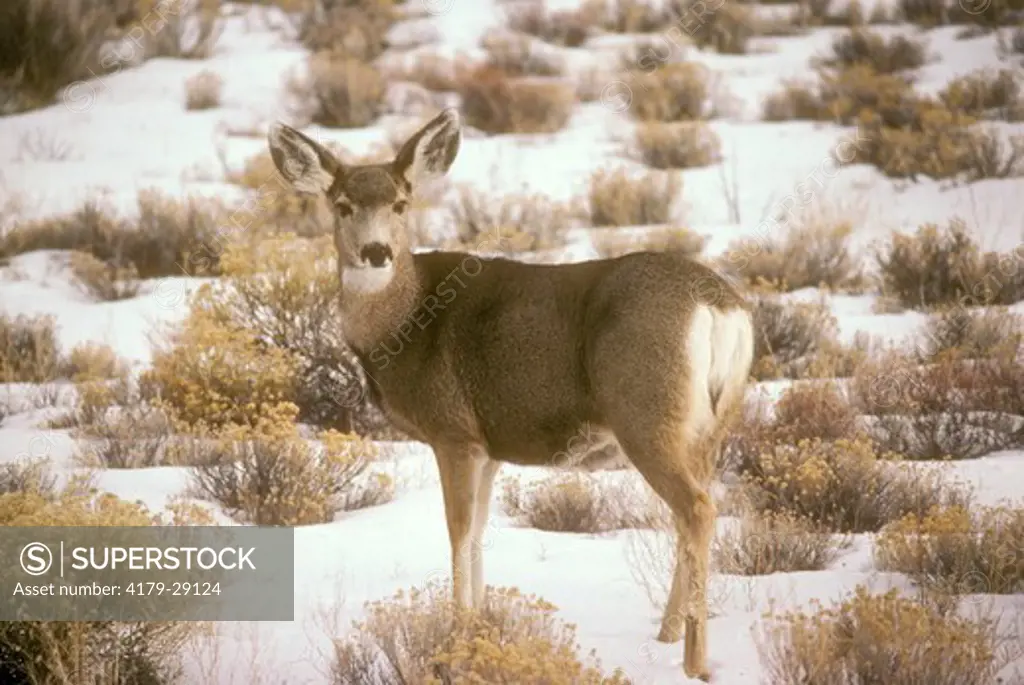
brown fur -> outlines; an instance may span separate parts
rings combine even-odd
[[[698,399],[705,414],[693,413],[689,336],[698,308],[713,321],[716,312],[744,311],[749,325],[749,306],[731,285],[706,266],[676,252],[629,254],[618,258],[563,265],[538,265],[455,252],[410,253],[397,203],[406,200],[419,174],[446,172],[458,150],[457,116],[448,112],[428,123],[402,150],[392,165],[346,169],[329,159],[331,179],[320,182],[331,200],[354,205],[353,218],[338,220],[339,275],[357,264],[361,240],[380,235],[382,225],[398,227],[387,235],[395,254],[393,276],[381,290],[370,292],[343,291],[341,304],[346,338],[371,379],[371,388],[394,424],[435,449],[452,545],[454,591],[460,603],[478,603],[484,594],[479,545],[498,464],[555,465],[565,461],[567,448],[582,435],[613,436],[626,456],[677,515],[679,559],[659,639],[676,641],[686,624],[685,671],[706,678],[706,595],[707,561],[715,514],[708,490],[719,443],[742,398],[742,386],[717,383]],[[735,376],[745,381],[751,360],[741,352]],[[272,145],[287,149],[292,131],[287,129]],[[273,157],[284,174],[286,154],[278,151]]]

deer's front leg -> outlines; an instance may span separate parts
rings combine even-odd
[[[473,557],[474,519],[480,476],[486,462],[470,448],[440,448],[434,447],[435,455],[438,465],[451,548],[453,595],[457,605],[464,608],[471,608],[473,599]]]

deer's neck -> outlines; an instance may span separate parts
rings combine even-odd
[[[388,283],[378,290],[370,291],[364,288],[346,285],[346,273],[341,270],[341,310],[344,335],[348,345],[358,352],[366,353],[380,341],[388,336],[406,322],[422,299],[421,288],[412,255],[407,251],[399,254],[394,264],[393,274]]]

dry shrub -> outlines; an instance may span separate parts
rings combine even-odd
[[[17,461],[0,464],[0,496],[14,493],[35,494],[45,497],[54,496],[57,491],[57,478],[50,472],[48,462],[43,459],[26,458]]]
[[[639,175],[621,168],[613,171],[605,169],[598,170],[591,175],[589,185],[589,207],[591,224],[596,227],[615,226],[637,226],[672,223],[673,208],[682,191],[682,177],[675,171],[646,171]]]
[[[68,215],[28,222],[17,229],[0,235],[0,258],[38,250],[77,250],[89,253],[101,261],[122,268],[134,267],[139,277],[145,279],[176,275],[217,275],[220,248],[219,223],[226,212],[219,202],[191,196],[183,199],[171,197],[154,190],[142,190],[138,196],[138,215],[123,219],[94,199],[86,200],[81,207]]]
[[[787,513],[746,516],[737,528],[717,535],[712,544],[712,561],[718,573],[749,576],[802,571],[816,571],[825,569],[834,562],[848,542],[829,533],[817,531],[814,526]]]
[[[602,676],[600,664],[591,652],[585,663],[579,658],[574,625],[564,623],[555,617],[556,607],[533,596],[521,594],[516,588],[490,588],[481,609],[460,610],[451,598],[448,586],[434,582],[422,589],[400,590],[389,599],[366,604],[366,619],[354,623],[352,636],[335,640],[335,658],[332,670],[332,684],[341,685],[389,685],[393,683],[515,683],[570,682],[580,685],[624,685],[629,682],[619,672],[608,678]]]
[[[889,38],[864,28],[856,28],[838,35],[832,41],[832,55],[825,63],[831,66],[846,68],[861,65],[870,66],[877,74],[889,74],[918,68],[926,62],[926,49],[924,40],[917,40],[900,35],[896,35]]]
[[[196,635],[201,624],[193,622],[51,622],[25,621],[0,623],[0,681],[8,683],[102,683],[106,685],[169,684],[181,677],[181,653],[186,644]],[[154,514],[140,504],[122,500],[108,493],[100,494],[81,479],[75,478],[59,491],[31,490],[0,494],[0,526],[91,526],[210,525],[212,520],[196,507],[173,505],[170,511]]]
[[[868,114],[863,117],[858,129],[857,142],[849,159],[838,159],[845,164],[867,163],[874,166],[887,176],[894,178],[908,178],[915,181],[920,174],[937,180],[950,179],[972,182],[983,179],[1019,177],[1024,174],[1024,135],[1004,136],[996,127],[979,125],[974,118],[932,103],[917,107],[910,122],[897,127],[885,124],[878,115]]]
[[[51,424],[52,428],[73,428],[72,434],[78,444],[73,458],[78,465],[88,468],[98,467],[124,469],[149,467],[177,463],[176,459],[170,458],[167,451],[173,430],[173,422],[161,405],[143,396],[137,382],[126,376],[117,377],[113,382],[87,376],[75,382],[76,400],[71,411]]]
[[[464,185],[457,189],[456,197],[447,205],[457,232],[457,242],[472,249],[495,249],[512,252],[517,252],[550,248],[563,243],[562,233],[569,225],[574,213],[571,207],[554,201],[540,194],[506,195],[496,197]]]
[[[710,106],[707,66],[697,63],[668,63],[651,72],[640,74],[631,90],[629,109],[633,117],[641,121],[676,122],[704,119]]]
[[[835,291],[855,292],[863,289],[865,281],[862,269],[848,244],[854,226],[849,220],[820,213],[807,213],[797,218],[785,235],[768,238],[747,238],[729,247],[719,260],[723,267],[740,275],[750,286],[785,292],[807,288],[826,287]]]
[[[228,245],[222,258],[225,279],[200,287],[191,302],[189,316],[171,338],[170,345],[162,345],[154,355],[152,368],[142,376],[158,392],[174,417],[192,426],[205,425],[214,428],[228,423],[250,425],[265,412],[298,406],[300,420],[345,431],[374,429],[380,419],[369,406],[356,363],[341,337],[338,303],[338,285],[330,238],[307,241],[287,235],[249,242],[239,241]]]
[[[742,473],[755,470],[762,454],[778,444],[794,444],[803,440],[819,439],[829,441],[858,438],[862,433],[857,421],[858,412],[849,393],[844,386],[832,381],[822,382],[796,382],[786,388],[776,402],[770,404],[763,396],[744,406],[742,420],[726,439],[718,467],[721,472]]]
[[[63,373],[74,382],[115,379],[123,377],[127,372],[127,364],[117,356],[116,352],[108,345],[92,342],[86,342],[75,345],[69,353]]]
[[[490,134],[519,133],[551,133],[561,130],[569,121],[575,101],[575,90],[562,82],[514,78],[499,69],[484,65],[471,70],[463,70],[458,79],[458,91],[461,97],[461,109],[468,125]]]
[[[539,38],[547,42],[572,48],[583,45],[591,33],[595,17],[588,16],[585,9],[551,11],[542,0],[519,5],[507,12],[509,29]]]
[[[823,302],[816,303],[804,302],[786,303],[770,297],[758,297],[755,303],[754,312],[755,348],[753,375],[760,380],[785,377],[800,377],[813,361],[813,357],[834,340],[837,334],[837,323],[828,306]]]
[[[1024,8],[1019,0],[997,0],[976,5],[960,3],[955,0],[899,0],[897,8],[897,17],[901,20],[913,23],[926,28],[951,24],[974,24],[980,27],[993,28],[1006,25],[1011,22],[1011,17]]]
[[[905,307],[931,307],[945,305],[1008,305],[1024,299],[1024,270],[1020,269],[1017,251],[1004,254],[992,252],[982,253],[963,220],[954,217],[945,228],[934,224],[921,225],[914,234],[895,234],[892,241],[877,251],[875,255],[883,295],[894,299]]]
[[[383,112],[386,83],[384,77],[377,68],[358,59],[327,52],[318,52],[310,56],[307,71],[303,76],[291,76],[286,82],[286,89],[295,101],[296,114],[312,123],[327,127],[348,128],[357,128],[369,125]]]
[[[139,292],[138,274],[133,264],[126,267],[120,267],[112,263],[104,263],[89,253],[75,250],[70,256],[69,266],[76,286],[84,293],[100,301],[117,301],[135,297]]]
[[[188,78],[185,83],[186,97],[185,106],[187,110],[202,110],[214,108],[220,105],[223,80],[217,73],[209,70],[203,70]]]
[[[679,251],[696,258],[703,250],[706,243],[706,237],[689,229],[681,227],[672,227],[664,230],[650,230],[639,236],[623,235],[619,232],[609,231],[602,231],[591,237],[594,248],[602,258],[611,258],[638,251]]]
[[[223,21],[220,16],[221,0],[138,0],[137,14],[140,18],[138,29],[142,30],[143,42],[147,57],[163,57],[193,59],[204,59],[210,57],[223,28]]]
[[[329,3],[323,3],[322,10],[315,3],[307,3],[299,21],[299,39],[310,52],[332,51],[339,56],[352,57],[368,64],[383,53],[387,46],[387,34],[396,18],[393,0],[336,0]]]
[[[517,479],[508,479],[502,484],[501,503],[505,513],[523,525],[545,531],[583,533],[593,534],[625,529],[651,527],[653,511],[646,500],[644,488],[635,483],[621,479],[607,480],[582,472],[569,471],[525,485]]]
[[[270,233],[290,232],[305,237],[321,236],[330,233],[333,227],[331,208],[323,197],[299,193],[281,175],[268,152],[261,152],[247,159],[242,170],[229,172],[226,181],[240,185],[250,190],[253,197],[246,213],[238,212],[253,229]],[[336,148],[331,151],[341,153]]]
[[[1024,373],[1014,357],[1002,355],[991,358],[964,362],[955,355],[942,355],[937,362],[926,366],[917,366],[916,361],[895,352],[865,365],[853,379],[852,389],[858,405],[863,413],[871,415],[871,422],[867,429],[872,440],[883,449],[896,451],[908,458],[925,460],[974,458],[990,452],[1024,444]]]
[[[817,120],[823,118],[823,107],[817,91],[811,86],[797,80],[788,79],[783,81],[781,89],[767,96],[762,105],[762,116],[765,121],[776,122],[803,119]]]
[[[338,512],[385,503],[393,497],[392,481],[386,475],[366,473],[378,457],[375,445],[356,436],[331,430],[319,434],[317,444],[300,437],[293,414],[259,420],[254,426],[231,426],[216,434],[207,459],[193,469],[191,488],[198,496],[217,502],[232,516],[253,525],[294,526],[330,522]]]
[[[417,56],[416,60],[388,70],[387,75],[390,80],[408,81],[419,84],[430,91],[448,92],[458,90],[458,76],[461,68],[454,60],[434,54],[427,54],[421,56]]]
[[[907,574],[927,589],[945,594],[1010,594],[1024,591],[1024,551],[1019,543],[1024,537],[1024,509],[1003,507],[987,507],[969,512],[965,507],[936,508],[921,515],[911,514],[888,527],[876,540],[876,556],[880,569]]]
[[[1019,121],[1024,115],[1024,104],[1021,100],[1021,77],[1018,72],[1008,69],[993,70],[989,69],[982,69],[954,79],[939,93],[939,98],[948,109],[961,112],[976,118],[990,118],[1011,121]]]
[[[645,0],[616,0],[606,3],[601,0],[591,0],[584,4],[584,11],[595,20],[607,31],[619,33],[652,33],[662,30],[672,22],[672,16],[669,12],[669,7]]]
[[[984,359],[1014,354],[1024,342],[1024,324],[1020,316],[1002,308],[987,308],[977,311],[955,305],[942,308],[930,317],[916,344],[919,360],[925,363],[937,362],[946,357],[952,356],[957,359]]]
[[[812,600],[813,611],[767,614],[757,641],[761,663],[769,682],[778,685],[846,685],[850,683],[885,683],[889,685],[982,685],[994,682],[995,673],[1001,665],[998,655],[997,626],[990,620],[975,621],[945,614],[933,607],[900,597],[895,589],[883,595],[873,595],[860,585],[853,596],[832,607],[823,608],[818,601]]]
[[[511,77],[532,76],[558,76],[563,73],[565,66],[557,53],[538,47],[538,43],[529,37],[514,35],[491,36],[484,37],[483,47],[487,54],[486,65]]]
[[[90,72],[101,73],[102,50],[108,33],[114,26],[115,14],[110,3],[95,1],[69,4],[63,0],[7,0],[0,4],[0,116],[51,104],[61,88],[76,81],[91,78]]]
[[[636,157],[645,164],[657,169],[690,168],[706,166],[717,163],[720,159],[720,139],[712,129],[702,122],[681,123],[644,122],[637,125],[635,135]]]
[[[688,35],[698,47],[712,49],[721,54],[741,55],[748,53],[748,41],[759,33],[761,21],[748,4],[737,1],[725,0],[717,5],[714,11],[708,12],[708,7],[701,4],[699,0],[676,0],[674,4],[676,13],[682,17],[681,24]]]
[[[62,370],[63,360],[58,343],[54,318],[49,316],[30,317],[23,315],[12,317],[6,314],[0,314],[0,382],[9,383],[44,383],[58,378]]]
[[[756,512],[787,513],[810,522],[824,530],[846,533],[874,532],[910,513],[922,514],[932,507],[967,503],[963,490],[944,483],[940,470],[902,470],[881,457],[891,459],[893,455],[879,455],[869,441],[862,439],[827,442],[815,439],[798,441],[795,445],[779,443],[757,454],[741,471],[746,496]]]

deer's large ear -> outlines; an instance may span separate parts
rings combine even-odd
[[[442,177],[451,167],[459,150],[461,142],[461,124],[458,111],[452,107],[444,110],[417,132],[402,146],[393,163],[394,171],[414,186]]]
[[[341,165],[331,152],[308,137],[293,128],[278,122],[271,125],[268,134],[268,142],[271,156],[276,167],[286,180],[300,193],[316,194],[325,192],[330,188]]]

